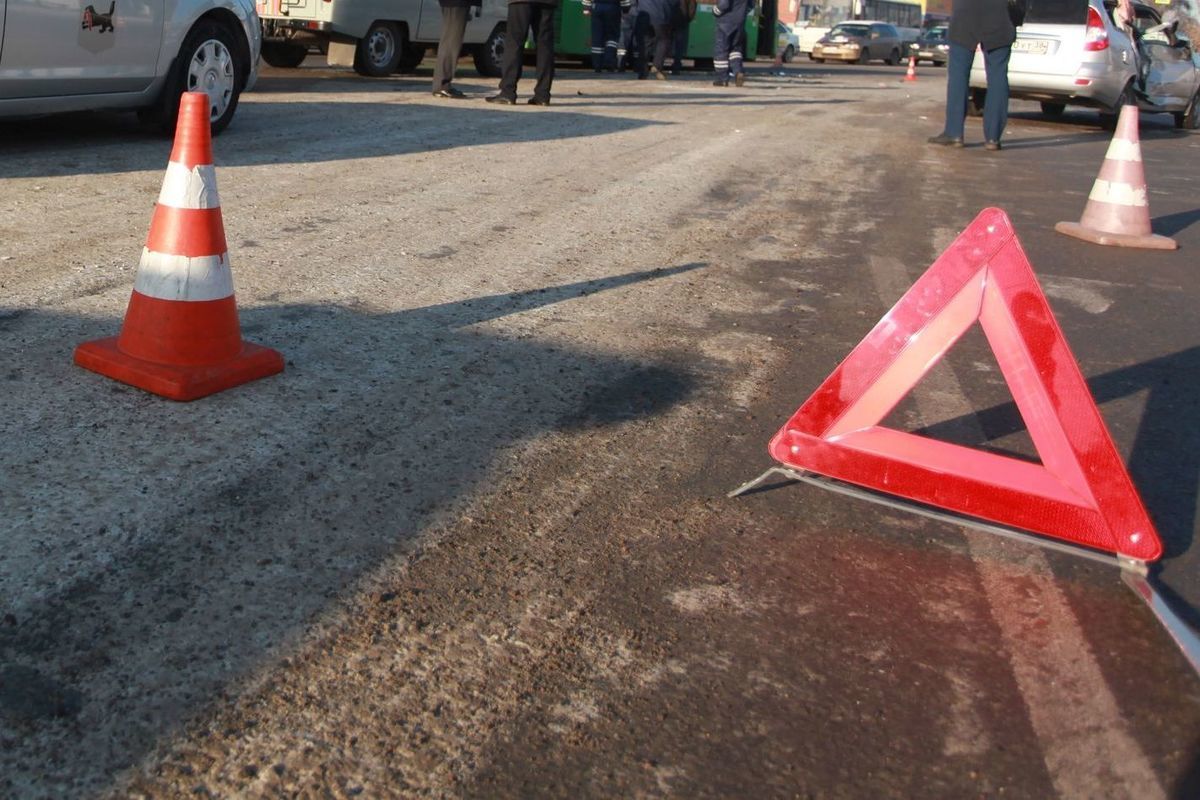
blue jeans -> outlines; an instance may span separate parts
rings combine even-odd
[[[1012,47],[1006,46],[986,51],[984,57],[987,85],[987,90],[984,111],[984,136],[987,141],[1000,141],[1006,125],[1008,112],[1009,88],[1007,72]],[[945,135],[955,138],[962,138],[964,134],[964,123],[967,111],[969,77],[975,50],[951,41],[948,66]]]

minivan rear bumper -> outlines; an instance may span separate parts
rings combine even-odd
[[[1106,63],[1084,63],[1074,75],[1052,75],[1009,71],[1010,98],[1050,102],[1058,102],[1107,108],[1114,106],[1132,74],[1128,75],[1112,71]],[[986,87],[985,71],[981,68],[972,68],[969,87],[982,89]]]

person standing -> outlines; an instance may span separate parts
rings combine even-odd
[[[442,18],[442,25],[433,80],[433,96],[442,98],[465,99],[467,95],[455,88],[452,84],[463,43],[465,30],[472,6],[482,6],[482,0],[439,0]]]
[[[655,44],[654,48],[653,65],[655,76],[661,80],[666,80],[665,60],[674,42],[674,24],[679,12],[679,0],[639,0],[639,13],[646,13],[649,26],[653,29]]]
[[[487,102],[512,105],[517,103],[516,88],[521,75],[524,43],[531,29],[536,43],[536,82],[533,97],[527,102],[531,105],[549,106],[551,99],[551,88],[554,76],[554,33],[553,16],[559,0],[510,0],[507,7],[507,18],[501,80],[498,94],[487,98]]]
[[[716,73],[713,86],[727,86],[731,75],[738,86],[744,85],[745,78],[743,65],[745,34],[744,30],[747,16],[752,6],[752,0],[717,0],[713,7],[715,20],[714,63]]]
[[[1013,42],[1016,38],[1015,26],[1010,16],[1008,0],[954,0],[948,35],[950,51],[948,63],[945,125],[942,132],[928,140],[932,144],[959,147],[964,146],[964,130],[967,107],[970,72],[977,44],[983,50],[987,88],[985,100],[983,125],[986,150],[1001,150],[1001,140],[1007,121],[1009,90],[1007,71]]]
[[[604,70],[615,71],[618,65],[622,20],[622,13],[628,13],[633,0],[583,0],[583,15],[591,17],[591,54],[594,71],[598,73]]]
[[[687,51],[690,23],[695,17],[698,6],[698,0],[680,0],[675,7],[674,21],[673,60],[671,71],[672,76],[682,74],[682,63]]]

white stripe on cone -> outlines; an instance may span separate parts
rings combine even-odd
[[[1109,204],[1139,207],[1149,207],[1146,187],[1136,187],[1127,183],[1107,181],[1103,179],[1097,179],[1089,195],[1090,200]]]
[[[133,288],[143,295],[163,300],[178,301],[206,301],[224,299],[235,294],[228,255],[191,257],[154,252],[144,248]]]
[[[174,161],[168,163],[158,201],[159,205],[188,209],[212,209],[221,207],[217,189],[215,165],[198,165],[190,170],[182,164]]]
[[[1106,155],[1106,159],[1111,160],[1131,162],[1138,162],[1142,161],[1139,143],[1130,141],[1123,139],[1114,138],[1111,143]]]

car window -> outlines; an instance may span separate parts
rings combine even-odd
[[[830,31],[831,35],[841,35],[861,37],[866,36],[868,32],[868,27],[864,25],[847,25],[839,24]]]
[[[894,26],[888,25],[883,25],[878,27],[880,27],[882,35],[887,37],[898,38],[900,35],[898,31]]]
[[[945,28],[933,28],[926,32],[925,37],[929,40],[940,41],[946,39],[947,29]]]
[[[1025,24],[1074,24],[1085,25],[1087,21],[1088,0],[1028,0]]]

